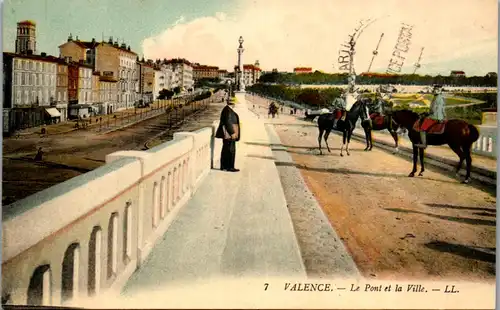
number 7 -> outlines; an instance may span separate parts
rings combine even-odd
[[[268,283],[263,284],[265,285],[265,289],[266,291],[269,285]]]

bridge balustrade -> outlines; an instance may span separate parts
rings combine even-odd
[[[77,304],[78,299],[92,297],[108,291],[120,290],[132,274],[146,258],[158,239],[165,233],[179,210],[188,200],[210,170],[211,162],[212,128],[205,128],[197,131],[176,133],[173,140],[146,151],[121,151],[107,155],[105,165],[4,207],[3,220],[2,296],[10,304],[49,305],[53,306]]]

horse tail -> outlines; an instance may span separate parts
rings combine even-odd
[[[471,144],[475,142],[479,139],[480,133],[479,135],[479,131],[476,126],[472,125],[473,124],[468,124],[468,126],[470,134],[469,133],[470,142]]]

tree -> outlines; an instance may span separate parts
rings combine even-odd
[[[181,90],[181,88],[182,87],[178,86],[174,88],[173,91],[175,94],[180,94]]]

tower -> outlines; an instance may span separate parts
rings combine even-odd
[[[15,52],[19,54],[27,54],[30,50],[34,55],[36,52],[36,25],[34,21],[25,20],[27,21],[22,21],[17,24],[17,31]]]

